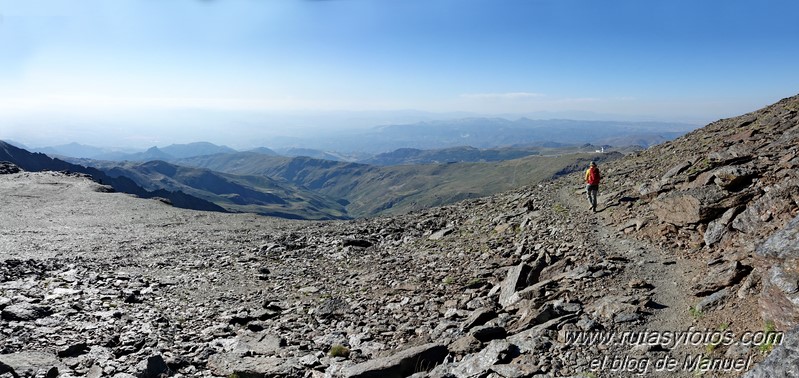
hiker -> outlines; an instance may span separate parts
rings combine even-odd
[[[600,172],[596,165],[596,163],[592,161],[589,167],[585,173],[585,179],[587,196],[593,212],[596,212],[598,190],[600,179]]]

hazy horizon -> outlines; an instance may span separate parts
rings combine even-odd
[[[485,118],[492,119],[498,118],[514,121],[524,118],[538,120],[608,121],[624,123],[651,123],[675,126],[681,131],[688,131],[704,125],[694,123],[670,122],[643,117],[627,117],[618,115],[583,112],[557,112],[533,114],[472,114],[463,112],[443,113],[432,113],[416,111],[388,112],[321,112],[317,114],[285,114],[281,115],[242,113],[232,115],[200,110],[187,110],[174,113],[191,120],[191,126],[162,129],[158,124],[138,125],[123,118],[114,122],[106,121],[104,125],[115,124],[119,127],[99,131],[95,128],[82,126],[80,122],[73,119],[74,125],[65,129],[50,129],[48,135],[36,135],[24,132],[7,136],[0,132],[0,140],[9,140],[35,148],[49,147],[76,143],[89,146],[141,150],[156,146],[161,147],[174,144],[187,144],[197,142],[208,142],[243,150],[259,147],[280,148],[302,147],[317,148],[310,141],[328,136],[345,137],[375,130],[382,126],[401,125],[411,125]],[[135,130],[136,133],[125,134],[125,130]],[[264,125],[276,126],[265,129]],[[158,135],[154,138],[146,135]]]
[[[398,2],[375,0],[306,1],[296,0],[260,2],[178,0],[166,3],[137,0],[101,1],[48,0],[27,2],[0,1],[0,138],[40,146],[78,142],[92,145],[141,147],[203,140],[239,147],[266,145],[275,138],[339,132],[373,126],[467,117],[520,118],[682,122],[698,125],[752,111],[798,92],[795,66],[799,52],[791,47],[799,26],[792,18],[799,7],[794,1],[759,3],[744,1],[597,2],[586,0],[495,1],[413,0]]]

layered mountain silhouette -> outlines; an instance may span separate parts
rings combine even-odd
[[[235,175],[266,176],[325,196],[335,201],[346,205],[347,214],[352,217],[372,216],[382,214],[395,214],[452,203],[464,199],[484,196],[557,177],[583,168],[592,160],[605,161],[622,157],[620,153],[598,154],[594,153],[570,154],[549,157],[533,156],[505,161],[446,164],[424,164],[381,166],[316,159],[305,157],[277,157],[251,153],[237,153],[197,157],[175,161],[180,165],[204,168]]]
[[[210,201],[230,211],[255,213],[293,219],[342,219],[401,213],[456,202],[463,199],[480,197],[549,179],[581,169],[591,160],[604,161],[619,158],[621,153],[576,153],[585,150],[593,151],[593,146],[559,151],[565,154],[557,156],[529,156],[513,160],[449,163],[427,163],[427,159],[419,159],[428,164],[406,164],[385,166],[299,157],[285,157],[252,152],[223,153],[166,161],[132,162],[99,161],[88,159],[71,159],[73,163],[95,167],[114,177],[128,177],[145,189],[179,191]],[[511,149],[507,151],[488,152],[463,147],[448,155],[476,159],[476,155],[509,158],[520,152],[529,153],[527,149]],[[421,152],[423,156],[442,156],[437,152]]]
[[[369,164],[382,165],[423,164],[437,163],[460,162],[499,161],[510,160],[532,155],[538,155],[540,152],[535,149],[513,149],[509,148],[497,149],[480,149],[468,146],[434,150],[424,150],[412,148],[406,148],[398,149],[392,152],[379,154],[361,162]]]
[[[57,157],[64,157],[118,161],[135,161],[168,160],[221,153],[228,153],[237,151],[227,146],[221,146],[206,142],[197,142],[185,144],[174,144],[160,148],[155,146],[140,152],[127,152],[117,149],[91,146],[72,142],[73,143],[35,149],[34,152],[38,152]],[[258,152],[275,154],[274,152],[268,149],[263,149]]]
[[[605,144],[609,141],[614,141],[626,143],[631,140],[641,143],[642,147],[647,147],[660,141],[673,139],[691,130],[696,129],[696,125],[656,122],[623,122],[601,121],[559,120],[534,120],[526,118],[511,120],[500,118],[468,118],[453,120],[433,121],[410,124],[386,125],[344,135],[330,135],[323,138],[308,138],[305,144],[321,150],[359,151],[373,153],[381,153],[403,148],[436,149],[450,148],[467,145],[477,148],[495,148],[501,146],[540,144],[551,142],[574,145],[581,145],[586,143]]]
[[[292,219],[348,219],[346,210],[342,204],[316,193],[289,183],[280,182],[265,176],[227,174],[204,169],[180,166],[157,160],[144,163],[135,163],[95,162],[96,166],[104,170],[109,176],[129,178],[147,190],[161,190],[180,191],[213,202],[230,211],[239,212],[247,212]]]
[[[110,186],[116,191],[135,195],[142,198],[163,198],[174,206],[189,209],[213,211],[226,211],[222,207],[208,201],[177,191],[169,191],[162,189],[158,189],[150,191],[146,190],[127,177],[113,177],[97,169],[69,163],[65,161],[53,158],[41,153],[33,153],[0,141],[0,161],[8,161],[27,171],[66,171],[85,174],[91,176],[95,181]]]

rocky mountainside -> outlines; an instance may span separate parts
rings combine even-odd
[[[58,173],[17,172],[13,165],[0,169],[0,197],[5,201],[0,220],[0,375],[86,377],[456,377],[460,378],[670,376],[790,376],[796,368],[796,337],[774,338],[790,327],[790,317],[772,318],[768,300],[792,300],[797,246],[796,193],[797,97],[742,117],[720,121],[680,139],[627,158],[600,164],[604,177],[599,213],[590,212],[579,173],[530,187],[399,216],[349,221],[299,222],[247,215],[190,211],[114,193],[98,193],[92,180]],[[712,237],[719,224],[721,237]]]
[[[614,181],[609,197],[621,205],[610,214],[614,223],[626,228],[631,235],[666,246],[687,257],[705,259],[709,264],[701,274],[708,277],[723,275],[729,278],[723,285],[705,285],[703,279],[694,287],[698,298],[710,295],[731,296],[730,288],[753,272],[749,280],[763,285],[760,296],[760,310],[764,320],[774,322],[780,329],[787,330],[799,324],[799,309],[796,305],[796,282],[799,278],[795,268],[796,250],[789,246],[797,231],[796,217],[799,213],[799,97],[792,97],[758,111],[734,118],[718,121],[672,142],[666,143],[614,164],[609,174],[625,178]]]

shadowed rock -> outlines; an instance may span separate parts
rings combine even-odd
[[[11,174],[18,173],[22,170],[19,167],[12,163],[4,161],[3,161],[1,162],[0,163],[0,174]]]
[[[712,265],[708,272],[702,275],[702,281],[692,287],[696,296],[705,296],[715,292],[723,288],[734,285],[741,281],[751,271],[751,267],[743,265],[737,261],[733,261],[725,263]]]
[[[467,356],[458,366],[453,369],[451,373],[458,378],[472,378],[482,376],[491,366],[508,361],[518,354],[518,349],[515,345],[503,340],[496,340],[491,342],[488,346],[479,353]]]
[[[447,348],[441,344],[431,343],[407,349],[389,357],[372,360],[353,366],[346,370],[345,377],[350,378],[400,378],[409,376],[417,372],[428,371],[443,361],[448,352]]]

